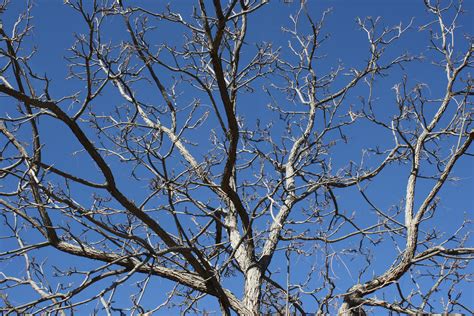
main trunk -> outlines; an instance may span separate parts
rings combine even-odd
[[[339,309],[338,314],[338,316],[366,316],[366,314],[362,307],[356,306],[352,306],[350,302],[347,301],[343,302],[343,303]]]
[[[246,275],[245,285],[244,300],[244,304],[247,309],[251,312],[249,316],[255,316],[259,315],[260,307],[261,284],[261,280],[262,276],[260,269],[257,267],[252,267],[247,270]]]

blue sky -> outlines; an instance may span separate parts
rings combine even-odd
[[[382,16],[382,24],[389,26],[401,23],[408,24],[413,17],[413,28],[387,53],[386,59],[405,52],[426,57],[423,61],[411,63],[404,69],[394,69],[387,77],[379,79],[375,85],[377,98],[376,108],[381,117],[389,118],[396,110],[395,98],[392,87],[402,81],[404,73],[408,75],[410,85],[427,82],[431,98],[442,97],[445,78],[442,69],[431,64],[432,52],[427,49],[429,32],[418,32],[418,27],[432,20],[420,1],[403,0],[397,1],[353,0],[309,1],[308,6],[310,14],[317,19],[328,8],[333,8],[322,33],[330,36],[321,49],[320,54],[326,56],[317,67],[322,73],[327,72],[340,63],[348,68],[362,66],[368,55],[366,36],[354,22],[357,17]],[[58,0],[36,0],[32,11],[34,28],[33,35],[26,41],[24,49],[37,48],[37,52],[30,64],[35,72],[48,75],[51,80],[51,92],[53,99],[57,99],[84,88],[84,84],[72,79],[68,80],[68,49],[74,41],[73,35],[84,30],[84,23],[78,14]],[[474,200],[470,197],[474,188],[474,170],[471,159],[467,158],[460,161],[453,172],[461,181],[446,184],[440,194],[442,199],[435,218],[422,228],[427,230],[436,225],[448,234],[453,232],[468,214],[472,214]],[[68,171],[77,172],[91,180],[100,181],[94,166],[84,153],[71,154],[79,149],[79,145],[65,127],[50,119],[43,119],[39,123],[44,144],[44,160]],[[295,13],[299,3],[285,4],[280,1],[274,1],[250,17],[249,25],[250,31],[246,41],[249,51],[255,49],[255,44],[263,41],[272,42],[274,47],[281,47],[284,54],[289,54],[287,37],[280,28],[290,24],[288,16]],[[348,143],[337,146],[331,154],[335,167],[342,167],[350,160],[361,161],[361,149],[372,146],[391,147],[391,136],[367,123],[361,123],[347,129]],[[402,200],[409,171],[409,165],[393,165],[369,185],[366,192],[381,209],[388,209]],[[250,126],[257,119],[267,123],[276,118],[269,115],[266,105],[271,101],[261,88],[261,83],[257,81],[255,92],[241,97],[238,110]],[[349,213],[356,212],[358,221],[362,225],[368,225],[375,220],[374,213],[355,188],[347,190],[335,190],[341,208]],[[351,260],[350,255],[340,260],[335,256],[333,266],[338,282],[337,292],[342,292],[357,281],[357,269],[364,263],[357,259]],[[140,200],[145,195],[146,183],[130,180],[130,168],[123,167],[117,159],[108,158],[108,162],[116,171],[119,187],[133,199]],[[389,241],[385,241],[372,248],[374,255],[373,263],[361,280],[366,281],[374,274],[382,273],[395,259],[393,244]],[[47,258],[46,266],[59,265],[64,267],[79,264],[81,269],[98,265],[92,262],[63,255],[54,250],[37,251],[38,258]],[[304,273],[312,264],[320,263],[325,257],[320,253],[305,257],[292,256],[293,267],[291,273],[294,282],[305,277]],[[149,284],[150,292],[143,300],[151,309],[173,287],[170,282],[156,278]],[[178,45],[183,39],[182,30],[160,23],[153,36],[157,44],[164,41]],[[105,25],[104,38],[115,43],[129,39],[121,19],[113,19]],[[6,30],[10,29],[19,12],[24,9],[24,2],[15,0],[11,4],[8,12],[1,17]],[[104,113],[123,101],[113,88],[108,88],[101,100],[108,99],[98,105]],[[279,253],[270,267],[276,279],[283,282],[286,278],[286,265],[284,255]],[[462,20],[458,43],[462,44],[462,34],[473,34],[472,14],[468,13]],[[129,293],[133,288],[130,281],[116,296],[117,306],[127,306]],[[171,2],[171,8],[189,15],[191,8],[188,1],[178,0]],[[360,106],[358,95],[366,93],[363,87],[355,89],[346,101],[347,105]],[[187,135],[188,139],[205,144],[209,140],[208,128],[193,135]],[[416,204],[425,199],[423,194],[431,185],[431,181],[420,181]],[[77,196],[85,204],[90,201],[92,192],[76,186]],[[473,297],[474,293],[471,286],[461,282],[457,288],[466,298]],[[159,11],[166,2],[132,1]],[[144,86],[140,88],[140,97],[152,103],[156,96],[148,92]],[[230,278],[227,282],[228,288],[241,292],[241,283]],[[183,90],[182,105],[192,101],[194,91]],[[199,157],[210,148],[201,145],[193,148],[193,153]],[[303,301],[309,312],[316,308],[314,300],[306,297]],[[414,286],[406,276],[400,283],[409,291]],[[4,271],[15,271],[16,263],[12,262],[8,264],[2,263]],[[216,300],[206,299],[209,309],[217,310]],[[330,251],[337,253],[343,248],[348,248],[345,244],[334,246]],[[2,106],[0,113],[11,113],[13,106]],[[466,1],[465,5],[468,12],[474,10],[473,1]],[[209,129],[216,125],[216,119],[211,117],[206,124]],[[0,241],[0,249],[10,249],[8,242]],[[95,305],[89,304],[79,310],[90,312]],[[350,241],[356,250],[359,245],[359,238]],[[172,78],[164,72],[164,81],[169,84]],[[387,298],[395,294],[392,290],[386,290]],[[168,315],[170,311],[163,310],[156,315]],[[297,220],[299,211],[297,207],[293,218]],[[430,287],[430,283],[421,281],[422,286]],[[474,305],[465,298],[471,309]],[[281,96],[278,102],[286,102]],[[276,125],[276,134],[281,126]],[[136,282],[141,277],[133,277]]]

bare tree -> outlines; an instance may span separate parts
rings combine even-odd
[[[462,36],[463,2],[421,1],[432,20],[422,26],[409,20],[390,28],[379,18],[361,18],[356,21],[366,40],[367,53],[353,69],[338,63],[329,68],[320,48],[327,39],[324,27],[329,12],[310,12],[304,0],[281,26],[288,45],[279,48],[269,41],[246,41],[256,24],[251,17],[276,5],[265,0],[198,1],[179,12],[171,5],[157,12],[155,4],[139,6],[132,1],[64,1],[84,21],[67,55],[69,81],[75,92],[62,92],[62,82],[37,73],[33,64],[36,50],[28,44],[32,35],[34,6],[29,4],[13,25],[0,26],[1,164],[2,266],[0,289],[4,313],[41,313],[64,314],[82,310],[104,313],[150,314],[168,308],[196,314],[209,314],[208,296],[215,299],[223,315],[316,314],[364,315],[374,310],[413,314],[425,312],[473,312],[460,288],[470,281],[469,266],[474,250],[469,244],[470,219],[458,208],[452,216],[464,218],[459,227],[446,227],[437,222],[441,188],[456,178],[452,172],[459,161],[471,158],[468,149],[474,137],[471,76],[473,44],[470,35]],[[375,185],[390,170],[405,176],[399,203],[391,207],[379,206],[373,195],[388,195]],[[442,91],[431,91],[427,84],[411,79],[404,67],[414,62],[436,65],[430,76],[441,82]],[[361,150],[340,156],[351,143],[351,131],[368,125],[386,140],[371,147],[371,134]],[[418,31],[425,35],[430,54],[401,53],[397,46],[406,33]],[[390,104],[379,104],[379,83],[396,76],[398,83],[393,87]],[[344,195],[356,193],[363,202],[353,211],[347,208]],[[355,277],[352,281],[336,277],[342,265]],[[2,1],[3,16],[10,14],[8,1]],[[304,258],[317,258],[304,265]]]

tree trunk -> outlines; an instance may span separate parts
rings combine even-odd
[[[366,314],[362,307],[359,306],[359,304],[355,303],[352,297],[346,297],[338,312],[338,316],[366,316]]]
[[[249,268],[246,273],[245,287],[244,298],[244,304],[246,308],[250,311],[250,316],[255,316],[259,315],[260,307],[261,283],[262,278],[262,274],[259,267],[255,266]]]

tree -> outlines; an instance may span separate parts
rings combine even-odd
[[[37,9],[30,3],[16,21],[8,0],[1,5],[6,25],[0,27],[1,162],[2,268],[0,281],[4,313],[69,313],[75,310],[99,313],[152,313],[168,307],[186,313],[208,313],[218,301],[218,313],[238,315],[328,313],[344,315],[364,315],[370,311],[407,313],[469,311],[469,294],[461,295],[470,279],[469,264],[474,252],[469,245],[469,218],[449,195],[441,195],[450,182],[458,180],[468,202],[469,147],[474,137],[472,98],[472,44],[462,2],[427,1],[415,3],[424,8],[429,19],[420,24],[416,19],[389,27],[379,18],[360,18],[355,22],[368,41],[357,44],[366,52],[352,67],[331,60],[323,48],[329,37],[323,28],[330,12],[311,9],[313,2],[294,3],[285,8],[293,10],[288,21],[281,21],[283,33],[268,41],[257,37],[257,18],[287,4],[256,0],[198,1],[192,6],[173,3],[167,7],[144,1],[64,1],[70,15],[83,21],[67,54],[68,81],[40,74],[35,59],[32,13]],[[425,39],[423,53],[404,46],[406,35]],[[440,205],[453,205],[451,220],[442,224]],[[386,206],[392,194],[399,202]],[[334,39],[340,48],[346,39]],[[427,73],[414,75],[418,68]],[[283,45],[274,44],[283,36]]]

